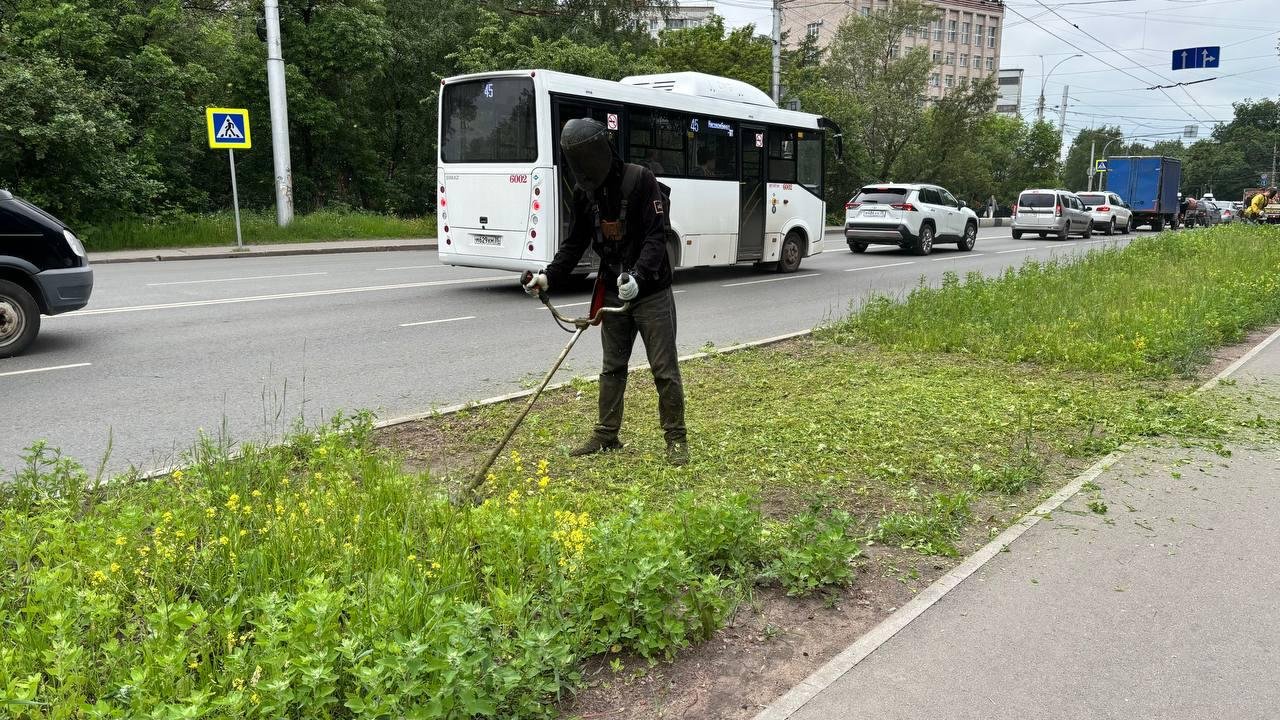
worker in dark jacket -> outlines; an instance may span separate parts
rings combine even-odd
[[[570,228],[551,264],[542,273],[525,273],[523,284],[531,296],[550,287],[563,287],[589,246],[601,259],[598,282],[604,282],[607,304],[630,303],[627,312],[604,315],[602,327],[603,365],[599,383],[599,420],[590,439],[570,452],[577,456],[618,449],[629,361],[637,334],[643,339],[659,397],[659,414],[666,441],[668,463],[683,466],[688,460],[683,391],[676,344],[676,312],[671,288],[672,270],[667,254],[664,198],[656,178],[650,170],[641,167],[627,198],[625,224],[620,222],[626,165],[612,147],[604,124],[590,119],[571,119],[563,126],[560,143],[563,159],[576,181]]]

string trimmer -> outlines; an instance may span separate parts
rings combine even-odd
[[[547,308],[555,320],[567,331],[572,332],[571,337],[540,384],[531,396],[522,411],[472,479],[462,490],[462,497],[470,497],[485,480],[489,471],[564,361],[578,340],[590,326],[598,325],[602,322],[605,315],[623,312],[629,308],[629,302],[617,307],[604,307],[603,283],[598,279],[594,291],[588,317],[576,318],[565,317],[551,302],[545,290],[539,290],[538,298]]]

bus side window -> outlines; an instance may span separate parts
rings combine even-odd
[[[688,160],[688,174],[693,177],[719,179],[737,179],[737,141],[733,124],[729,122],[711,118],[693,118],[689,124],[690,152]]]
[[[770,182],[779,183],[795,183],[797,178],[796,147],[795,131],[776,129],[769,129],[769,161],[768,178]]]
[[[678,114],[657,110],[632,108],[629,114],[630,134],[627,161],[647,167],[656,175],[681,175],[685,164],[684,119]]]
[[[823,142],[821,133],[810,131],[799,133],[799,138],[797,142],[797,181],[820,198],[823,194],[822,184]]]

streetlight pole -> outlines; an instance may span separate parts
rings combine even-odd
[[[264,14],[266,29],[268,92],[270,108],[277,217],[277,226],[284,227],[290,224],[293,219],[292,173],[291,169],[285,77],[279,18],[279,0],[264,0]]]
[[[1051,68],[1047,75],[1044,71],[1044,56],[1040,55],[1042,74],[1042,80],[1037,109],[1037,121],[1042,122],[1044,118],[1044,112],[1046,103],[1045,94],[1046,87],[1049,76],[1062,64],[1072,59],[1084,57],[1082,54],[1075,54],[1060,61]]]

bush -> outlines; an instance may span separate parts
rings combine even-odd
[[[789,522],[776,524],[772,530],[775,553],[763,576],[778,581],[790,596],[806,595],[823,586],[845,586],[852,583],[854,573],[851,561],[861,553],[860,542],[849,534],[854,524],[850,514],[841,510],[834,510],[824,515],[817,508],[796,515]]]

